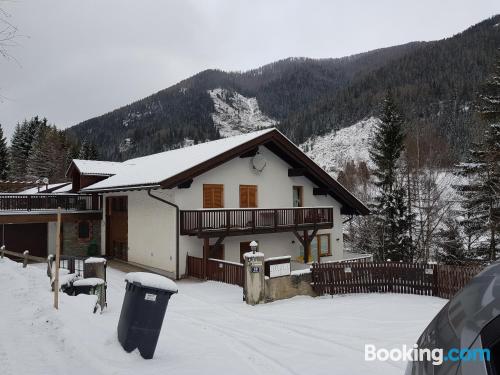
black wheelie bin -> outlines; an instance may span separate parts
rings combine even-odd
[[[151,359],[154,354],[167,307],[170,297],[177,292],[177,286],[173,281],[165,277],[155,274],[144,272],[133,272],[126,275],[125,279],[126,283],[126,292],[123,303],[118,326],[118,339],[125,351],[130,352],[137,348],[144,359]]]

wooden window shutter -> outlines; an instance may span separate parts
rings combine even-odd
[[[255,185],[240,185],[240,207],[243,208],[256,208],[257,206],[257,186]]]
[[[223,185],[219,184],[203,184],[203,208],[224,208],[224,201],[223,197],[224,193],[223,189]]]

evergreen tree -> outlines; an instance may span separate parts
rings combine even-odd
[[[486,121],[487,125],[484,140],[471,150],[468,162],[461,164],[459,173],[466,178],[467,183],[458,189],[463,198],[464,217],[463,224],[467,230],[487,237],[487,243],[480,244],[477,249],[478,254],[491,261],[496,260],[497,256],[498,234],[500,230],[500,58],[497,63],[495,72],[486,83],[479,94],[476,109],[480,117]]]
[[[9,151],[10,155],[11,172],[12,178],[21,180],[26,178],[28,171],[28,159],[31,152],[32,145],[36,135],[37,131],[40,126],[46,126],[47,120],[45,119],[40,120],[37,116],[29,120],[24,120],[22,124],[17,124],[16,128],[11,141],[11,146]]]
[[[370,155],[375,166],[374,173],[376,184],[380,191],[376,199],[375,210],[375,224],[377,228],[378,245],[375,251],[378,260],[383,261],[390,259],[394,261],[412,261],[411,242],[409,238],[409,219],[411,215],[407,207],[406,192],[401,182],[401,163],[400,158],[404,148],[404,135],[402,127],[402,119],[395,106],[392,94],[388,91],[384,104],[380,125],[376,129]]]
[[[47,134],[49,130],[47,126],[39,126],[37,130],[31,146],[30,152],[28,157],[27,166],[27,177],[30,179],[38,179],[42,178],[49,177],[49,171],[48,173],[50,167],[47,162],[47,150],[52,146],[47,143]]]
[[[438,257],[439,262],[446,264],[457,265],[461,265],[465,263],[467,259],[467,252],[464,246],[460,230],[460,226],[455,219],[450,217],[445,220],[444,224],[437,233]]]
[[[1,124],[0,126],[0,179],[5,180],[8,178],[9,172],[9,159],[8,150],[7,146],[6,139],[4,136],[3,130]]]

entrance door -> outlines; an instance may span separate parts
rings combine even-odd
[[[109,256],[126,261],[128,260],[128,200],[126,196],[121,196],[119,197],[108,197],[106,200],[106,254]]]

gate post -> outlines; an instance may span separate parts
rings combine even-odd
[[[265,289],[264,266],[264,253],[253,251],[244,254],[244,289],[243,287],[244,298],[247,304],[254,305],[265,302]]]

